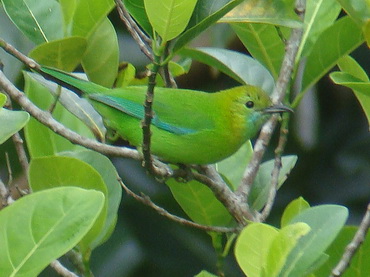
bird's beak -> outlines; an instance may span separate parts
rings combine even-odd
[[[288,112],[292,112],[293,114],[294,110],[289,107],[279,104],[280,105],[275,105],[268,107],[263,110],[264,113],[275,113]]]

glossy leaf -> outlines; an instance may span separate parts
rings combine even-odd
[[[88,39],[88,46],[82,61],[83,68],[91,81],[106,87],[112,87],[117,76],[119,60],[119,50],[117,36],[115,29],[109,20],[105,18],[96,30]]]
[[[188,24],[195,7],[197,0],[164,0],[160,1],[154,0],[144,0],[144,4],[146,12],[150,22],[154,29],[161,37],[164,42],[166,42],[173,39],[183,32]]]
[[[346,13],[350,15],[354,21],[361,25],[361,24],[366,22],[369,21],[370,15],[370,4],[368,0],[337,0],[346,12]]]
[[[253,154],[253,150],[252,145],[250,141],[246,142],[238,151],[228,158],[223,160],[216,164],[216,169],[223,177],[227,179],[227,182],[231,184],[233,190],[236,190],[240,183],[242,179],[245,169]]]
[[[286,26],[292,28],[298,28],[302,26],[299,18],[294,11],[295,0],[284,0],[278,1],[268,0],[270,1],[262,0],[246,0],[239,6],[231,11],[222,18],[219,22],[234,23],[248,22],[261,23],[265,23],[273,25],[277,25]]]
[[[71,37],[44,43],[41,44],[32,50],[29,54],[30,57],[34,59],[40,64],[57,68],[68,72],[72,71],[79,65],[86,50],[87,42],[85,38],[79,37]]]
[[[23,197],[4,209],[0,213],[0,253],[0,266],[2,276],[36,276],[51,262],[65,253],[77,244],[88,231],[94,223],[104,204],[104,197],[101,192],[73,187],[61,187],[47,190],[31,194]]]
[[[253,183],[251,191],[248,200],[249,204],[253,209],[258,210],[262,209],[266,202],[267,201],[271,185],[271,173],[274,167],[274,160],[270,160],[261,164],[260,168],[257,173],[257,175]],[[292,155],[282,157],[282,167],[279,175],[277,187],[278,189],[284,183],[287,177],[290,172],[294,167],[297,161],[297,156]]]
[[[100,245],[102,241],[108,239],[107,234],[109,234],[111,228],[114,228],[116,222],[118,209],[120,204],[122,194],[122,190],[120,185],[117,180],[119,176],[114,166],[110,160],[105,156],[97,152],[89,150],[81,150],[83,151],[65,152],[59,154],[62,156],[73,157],[83,161],[88,164],[92,166],[100,175],[103,179],[107,189],[107,193],[106,197],[107,201],[107,216],[106,220],[104,224],[104,228],[98,237],[93,241],[93,247]]]
[[[341,10],[341,8],[337,1],[338,0],[319,0],[317,1],[307,1],[306,10],[304,18],[304,32],[302,37],[302,41],[299,48],[298,52],[297,57],[306,56],[310,51],[312,47],[321,33],[327,28],[331,26],[337,18]]]
[[[361,44],[363,40],[361,29],[354,23],[352,19],[346,16],[337,21],[323,32],[318,38],[307,58],[302,84],[302,92],[304,92],[313,85],[325,74],[333,67],[340,58],[348,54]]]
[[[249,277],[257,277],[264,276],[264,268],[269,250],[272,242],[276,237],[279,233],[279,230],[269,225],[262,223],[252,223],[245,227],[242,231],[239,236],[235,244],[235,250],[234,250],[236,259],[239,265],[245,274]]]
[[[220,0],[216,1],[212,0],[198,0],[198,1],[188,27],[185,32],[181,34],[175,42],[173,48],[173,53],[176,53],[197,36],[206,29],[212,25],[228,12],[235,7],[240,4],[243,0]]]
[[[26,126],[25,131],[26,141],[31,157],[38,157],[42,156],[53,155],[59,152],[72,150],[83,149],[83,147],[73,144],[67,140],[51,131],[51,130],[32,118]],[[34,80],[27,74],[24,74],[25,80],[25,92],[30,100],[42,109],[47,110],[55,100],[47,88]],[[54,118],[58,120],[66,126],[84,136],[93,138],[91,131],[78,119],[58,103],[53,113]]]
[[[29,168],[29,184],[33,191],[41,191],[56,187],[68,186],[69,187],[78,187],[86,189],[91,189],[100,191],[104,194],[105,198],[104,206],[94,225],[85,237],[81,241],[79,245],[84,253],[92,248],[92,242],[100,235],[106,220],[108,203],[107,188],[101,175],[90,165],[82,161],[71,157],[50,156],[32,159]]]
[[[350,243],[354,236],[358,228],[354,226],[345,226],[330,247],[325,251],[329,256],[328,261],[318,270],[314,272],[316,277],[324,277],[329,276],[332,270],[337,264],[341,258],[345,250],[345,247]],[[344,277],[357,276],[370,276],[370,266],[368,262],[368,253],[370,253],[370,233],[368,232],[364,241],[356,252],[354,256],[351,260],[350,264],[343,275]]]
[[[301,197],[298,198],[290,202],[285,209],[282,216],[281,221],[281,227],[283,227],[287,226],[290,221],[296,216],[300,213],[309,208],[310,208],[310,206],[308,202],[306,201]]]
[[[3,0],[3,5],[6,12],[9,17],[22,33],[32,41],[37,44],[39,44],[53,40],[63,38],[63,18],[61,8],[58,2],[54,0]]]
[[[73,19],[72,31],[72,35],[80,36],[84,37],[88,37],[94,32],[95,32],[98,27],[101,23],[103,19],[107,16],[114,6],[114,0],[93,0],[95,1],[87,0],[79,0],[77,4]]]
[[[358,78],[357,78],[350,74],[346,72],[334,72],[330,74],[331,79],[337,84],[340,85],[345,86],[353,90],[354,93],[360,103],[367,118],[370,127],[370,81],[365,82]]]
[[[192,181],[185,183],[178,182],[174,179],[169,179],[166,183],[169,187],[175,199],[187,215],[195,222],[206,225],[213,226],[229,226],[233,221],[231,216],[226,209],[216,198],[211,190],[203,184],[196,181]]]
[[[277,235],[273,239],[266,258],[265,266],[265,276],[278,276],[281,270],[286,262],[288,256],[299,240],[299,239],[305,235],[310,231],[310,227],[307,224],[300,222],[294,224],[288,225],[281,229]]]
[[[232,23],[231,25],[233,29],[250,54],[268,69],[270,73],[274,78],[276,80],[278,77],[280,70],[285,51],[285,45],[282,39],[279,35],[275,27],[271,25],[266,24],[246,23]],[[285,37],[288,37],[290,31],[286,28],[280,28]]]
[[[231,50],[202,47],[203,48],[189,49],[185,49],[180,53],[214,67],[238,81],[244,84],[248,84],[260,87],[261,88],[268,93],[272,92],[274,86],[274,82],[273,78],[266,68],[262,66],[259,62],[248,56]]]
[[[4,143],[7,140],[14,134],[23,128],[27,123],[30,117],[28,113],[24,111],[17,111],[9,110],[4,108],[0,108],[0,126],[1,124],[0,133],[0,144]]]
[[[144,0],[123,0],[123,2],[126,8],[129,12],[132,17],[136,20],[140,26],[149,36],[153,36],[153,29],[150,23],[144,7]]]
[[[299,222],[303,222],[309,225],[312,230],[300,240],[289,256],[281,274],[283,276],[292,277],[301,276],[309,273],[309,269],[314,270],[313,266],[318,259],[320,259],[323,253],[336,237],[345,223],[348,216],[348,211],[346,207],[335,205],[321,205],[304,210],[291,220],[290,224]]]

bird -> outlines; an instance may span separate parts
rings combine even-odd
[[[260,87],[249,85],[243,85],[211,93],[196,90],[155,87],[152,107],[153,113],[151,124],[151,153],[161,160],[171,164],[196,164],[203,165],[216,163],[232,155],[246,142],[257,134],[261,127],[273,113],[292,112],[290,108],[281,104],[273,105],[269,96]],[[120,88],[107,88],[89,81],[78,78],[70,74],[51,67],[41,66],[38,72],[44,77],[85,97],[103,118],[105,126],[113,130],[132,145],[140,149],[143,141],[142,121],[144,117],[144,103],[147,90],[147,86],[128,86]]]

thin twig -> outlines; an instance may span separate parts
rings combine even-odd
[[[0,180],[0,209],[8,205],[7,199],[9,194],[9,192],[7,188],[4,183],[3,183],[1,179]]]
[[[232,233],[237,231],[237,229],[236,228],[232,228],[215,226],[209,226],[196,223],[191,221],[172,214],[163,208],[157,205],[146,195],[142,194],[141,196],[135,193],[131,190],[124,184],[120,178],[118,180],[122,187],[126,192],[126,193],[132,197],[136,200],[149,207],[153,209],[159,214],[171,220],[181,224],[187,226],[195,228],[206,231],[210,231],[224,233]]]
[[[52,262],[51,261],[50,265],[58,274],[64,277],[77,277],[79,276],[70,271],[65,267],[57,260],[56,260]]]
[[[273,115],[264,125],[256,142],[252,158],[246,169],[241,183],[236,193],[240,198],[242,203],[247,201],[250,190],[258,170],[267,146],[278,121],[278,115]],[[299,45],[302,39],[303,29],[297,28],[298,29],[293,29],[290,37],[287,43],[286,51],[278,79],[271,98],[274,104],[280,103],[283,100],[291,78]],[[305,10],[305,1],[298,0],[296,4],[296,10],[298,14],[303,15]]]
[[[122,0],[115,0],[115,1],[119,15],[122,21],[123,21],[127,28],[133,38],[137,43],[142,52],[143,52],[152,62],[154,58],[152,53],[149,47],[147,46],[151,44],[151,39],[146,36],[141,30],[139,26],[136,23],[131,17],[124,6]]]
[[[338,263],[332,271],[330,277],[338,277],[342,275],[349,266],[351,260],[362,243],[365,239],[370,226],[370,204],[368,204],[366,212],[356,233],[352,240],[347,246],[344,253],[343,253],[342,257]]]

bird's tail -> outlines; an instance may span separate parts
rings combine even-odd
[[[109,89],[99,85],[79,78],[67,73],[57,69],[49,67],[43,66],[38,71],[43,77],[60,85],[75,92],[80,95],[84,94],[99,93],[103,92]]]

